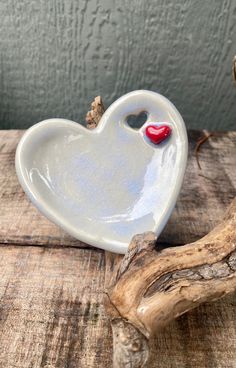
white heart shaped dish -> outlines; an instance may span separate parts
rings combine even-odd
[[[24,190],[34,204],[48,218],[73,236],[91,245],[124,254],[133,235],[147,231],[154,231],[159,235],[171,214],[181,187],[187,160],[187,138],[185,126],[182,118],[172,103],[164,97],[154,92],[141,90],[128,93],[113,103],[104,114],[97,128],[89,130],[77,123],[62,119],[51,119],[38,123],[26,131],[18,146],[16,154],[16,169],[19,180]],[[145,135],[145,128],[151,123],[158,126],[164,123],[172,129],[172,135],[159,145],[152,144]],[[146,123],[138,130],[132,129],[126,122],[127,115],[139,113],[146,110],[148,117]]]

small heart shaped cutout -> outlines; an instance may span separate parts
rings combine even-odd
[[[148,116],[147,112],[146,111],[142,111],[137,114],[138,115],[132,114],[131,114],[126,117],[126,121],[129,126],[134,129],[138,129],[142,127],[147,120]]]

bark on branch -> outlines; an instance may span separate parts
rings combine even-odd
[[[98,124],[101,118],[101,117],[105,111],[105,109],[102,100],[100,96],[96,96],[94,100],[91,105],[91,110],[89,111],[88,112],[86,116],[86,124],[89,129],[91,129],[95,128]]]
[[[223,221],[212,231],[206,236],[194,243],[158,251],[155,234],[149,233],[134,236],[127,253],[121,263],[115,279],[107,292],[107,309],[112,322],[114,341],[114,367],[143,367],[148,358],[148,341],[150,337],[174,319],[204,302],[216,300],[236,290],[236,198],[232,204]],[[139,343],[130,336],[129,345],[123,338],[123,332],[120,331],[122,323],[128,323],[139,332]],[[137,348],[132,351],[134,347],[140,346],[140,352]],[[119,355],[122,350],[122,356]],[[134,363],[138,360],[138,364]]]
[[[174,319],[204,302],[216,300],[236,290],[236,198],[235,198],[221,223],[207,235],[201,239],[191,244],[159,250],[156,241],[155,233],[149,232],[134,236],[129,246],[128,252],[121,261],[118,268],[106,293],[106,308],[111,320],[113,335],[113,354],[114,368],[139,368],[144,367],[148,360],[149,354],[149,338]],[[102,114],[99,110],[94,121],[94,127],[97,125]]]

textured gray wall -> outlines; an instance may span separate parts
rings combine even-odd
[[[158,91],[171,99],[183,115],[188,127],[215,129],[236,129],[236,91],[231,80],[231,64],[233,56],[236,52],[236,1],[224,0],[200,1],[192,0],[41,0],[0,0],[0,128],[25,128],[42,119],[52,117],[64,117],[82,122],[90,102],[94,96],[101,94],[107,106],[118,97],[131,90],[143,88]]]

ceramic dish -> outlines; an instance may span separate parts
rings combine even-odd
[[[187,157],[187,139],[185,126],[182,117],[171,102],[161,95],[149,91],[141,90],[129,93],[115,101],[105,112],[97,128],[90,130],[79,124],[65,119],[52,119],[41,122],[28,129],[19,143],[16,154],[16,169],[19,180],[25,192],[36,207],[48,218],[74,237],[93,246],[124,254],[133,235],[147,231],[153,231],[159,235],[170,216],[180,190],[185,170]],[[154,145],[146,135],[146,128],[151,124],[158,127],[164,124],[172,129],[171,135],[160,144]],[[136,130],[127,125],[127,116],[140,113],[142,111],[147,111],[147,120],[140,129]]]

